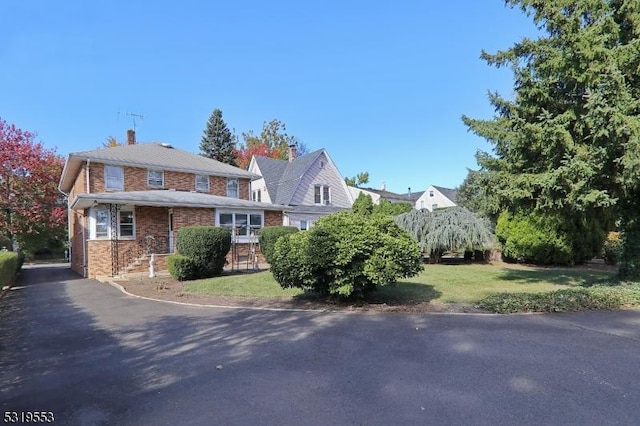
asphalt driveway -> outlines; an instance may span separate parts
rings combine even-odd
[[[178,425],[293,425],[542,424],[637,424],[640,417],[640,310],[568,314],[499,316],[485,315],[280,312],[180,306],[128,297],[111,286],[77,277],[64,266],[26,267],[19,288],[0,301],[0,404],[3,412],[52,411],[57,424]]]

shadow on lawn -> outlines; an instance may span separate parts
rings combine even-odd
[[[611,272],[588,269],[572,268],[556,268],[534,267],[530,269],[504,269],[498,276],[499,279],[511,281],[521,281],[528,284],[531,283],[546,282],[557,285],[581,286],[586,287],[595,285],[614,284],[617,282],[615,273]]]
[[[326,297],[313,293],[305,293],[293,296],[293,299],[300,302],[320,302],[331,305],[340,305],[347,306],[372,304],[370,305],[385,304],[391,306],[407,306],[416,305],[429,302],[440,297],[442,293],[434,289],[432,285],[421,284],[401,281],[391,285],[380,287],[361,298],[340,299],[333,297]]]

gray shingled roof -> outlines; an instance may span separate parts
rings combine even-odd
[[[443,194],[446,197],[453,202],[456,203],[457,190],[455,189],[446,188],[433,185],[433,187]]]
[[[242,169],[196,154],[173,147],[167,144],[153,143],[125,145],[88,151],[70,153],[64,167],[60,183],[60,189],[64,192],[68,192],[83,161],[88,160],[107,164],[177,171],[209,175],[255,179],[260,177]]]
[[[219,196],[196,192],[163,190],[151,190],[147,191],[111,192],[80,194],[70,203],[71,210],[88,208],[97,204],[121,204],[139,206],[178,207],[207,208],[228,208],[251,209],[284,211],[285,207],[273,204],[252,201],[235,198]]]
[[[314,163],[324,150],[320,149],[309,154],[296,158],[291,162],[264,157],[255,157],[256,161],[264,179],[271,198],[276,204],[289,205],[294,196],[302,177]]]
[[[286,212],[305,213],[317,214],[324,215],[335,213],[341,211],[349,210],[348,208],[344,208],[331,206],[321,205],[301,205],[297,206],[290,206],[285,209]]]

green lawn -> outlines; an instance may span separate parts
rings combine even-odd
[[[403,280],[392,286],[384,287],[371,296],[374,300],[395,303],[434,301],[445,303],[458,302],[474,303],[489,295],[504,292],[525,292],[538,293],[578,286],[586,286],[614,281],[615,273],[576,268],[542,268],[498,263],[490,264],[425,265],[424,270],[419,276]],[[267,270],[257,273],[226,275],[210,279],[194,281],[186,285],[186,290],[191,292],[215,295],[264,297],[298,296],[303,293],[296,289],[282,290]]]

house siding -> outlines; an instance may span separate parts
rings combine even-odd
[[[416,201],[413,208],[421,209],[421,203],[424,202],[424,208],[432,212],[432,205],[437,204],[438,208],[457,206],[454,202],[445,196],[438,190],[434,186],[429,186],[425,191]],[[430,191],[433,191],[433,196],[430,196]]]
[[[315,185],[328,185],[330,189],[331,206],[349,208],[352,204],[343,179],[339,172],[325,154],[323,153],[302,177],[297,190],[292,199],[291,205],[307,205],[311,206],[315,205],[314,192]]]

